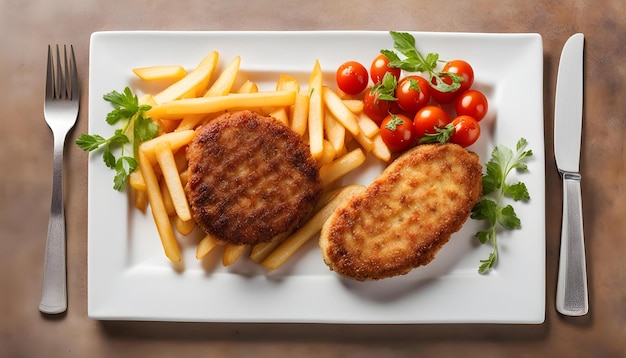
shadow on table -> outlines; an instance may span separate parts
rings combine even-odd
[[[494,339],[517,342],[542,340],[548,336],[549,323],[538,325],[476,324],[446,324],[400,325],[313,324],[275,323],[209,323],[102,321],[100,325],[104,333],[111,338],[129,338],[153,340],[208,341],[219,341],[230,340],[256,342],[289,341],[359,343],[404,342],[464,340],[487,339]]]

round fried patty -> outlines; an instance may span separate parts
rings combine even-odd
[[[318,201],[322,188],[318,169],[307,145],[295,132],[270,117],[264,117],[249,110],[225,114],[203,126],[187,149],[188,169],[188,181],[185,187],[194,220],[203,230],[229,243],[238,244],[253,244],[270,240],[274,235],[295,229]]]

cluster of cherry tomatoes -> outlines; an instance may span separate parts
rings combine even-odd
[[[462,60],[453,60],[445,63],[441,71],[431,75],[428,79],[420,74],[411,74],[401,77],[401,69],[389,67],[389,60],[384,54],[380,54],[373,60],[369,72],[360,62],[348,61],[341,65],[336,72],[336,80],[339,89],[349,95],[363,95],[365,114],[380,125],[382,139],[389,148],[395,151],[404,151],[419,143],[438,142],[451,142],[466,147],[472,145],[480,135],[480,127],[478,123],[485,117],[488,109],[488,102],[484,94],[477,90],[471,88],[474,81],[474,71],[470,64]],[[370,77],[374,85],[369,87]],[[454,111],[454,116],[450,115]]]

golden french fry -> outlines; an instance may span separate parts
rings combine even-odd
[[[138,104],[141,105],[146,105],[153,106],[157,105],[157,103],[154,99],[153,95],[149,93],[147,93],[138,98]]]
[[[358,142],[362,149],[364,149],[366,153],[368,153],[373,149],[374,145],[373,140],[369,138],[362,132],[361,131],[358,135],[354,136],[354,139]]]
[[[179,80],[184,77],[187,73],[183,67],[179,65],[160,65],[156,66],[142,67],[132,69],[133,73],[143,80],[151,81],[156,80]]]
[[[297,93],[301,92],[300,91],[300,87],[299,84],[295,78],[286,74],[280,74],[279,77],[278,82],[277,80],[276,90],[293,91]]]
[[[322,155],[318,161],[318,166],[322,166],[328,163],[332,162],[336,155],[336,151],[332,145],[328,140],[324,139],[323,144],[323,150]]]
[[[160,104],[175,100],[181,97],[201,85],[208,82],[216,67],[219,55],[216,51],[213,51],[203,59],[197,67],[181,79],[154,96],[155,101]]]
[[[339,123],[337,121],[333,114],[329,112],[325,112],[325,117],[324,126],[326,137],[336,152],[341,151],[345,145],[346,129]]]
[[[223,266],[229,266],[235,263],[239,258],[244,253],[248,246],[246,245],[241,245],[227,244],[224,249],[223,257],[222,258],[222,262]]]
[[[380,127],[370,118],[366,114],[362,113],[358,117],[358,123],[361,131],[365,136],[369,138],[373,138],[377,134],[380,132]]]
[[[135,202],[135,207],[141,211],[145,211],[147,207],[148,202],[147,195],[146,191],[144,190],[134,188],[133,190]]]
[[[192,232],[196,225],[194,220],[189,220],[185,221],[180,218],[179,216],[175,216],[174,219],[174,225],[179,233],[185,236],[189,235]]]
[[[275,236],[269,241],[256,244],[252,247],[249,257],[252,260],[259,263],[264,259],[279,245],[289,236],[290,232],[285,232]]]
[[[324,135],[323,131],[324,111],[324,107],[322,97],[322,72],[319,61],[317,59],[310,77],[308,90],[309,102],[308,120],[309,142],[310,150],[312,155],[315,159],[319,159],[321,157],[323,150],[323,139]]]
[[[373,156],[385,162],[389,161],[391,157],[391,153],[389,149],[382,139],[382,138],[379,132],[373,139],[373,143],[374,145],[371,152]]]
[[[196,250],[196,259],[201,259],[205,256],[214,248],[218,245],[218,240],[213,235],[207,234],[206,235],[199,243]]]
[[[176,214],[176,210],[170,193],[168,188],[165,182],[160,180],[159,185],[161,193],[161,194],[166,212],[170,218]]]
[[[172,101],[153,107],[145,115],[155,118],[173,119],[182,118],[190,114],[209,114],[227,110],[231,110],[241,108],[266,107],[287,106],[294,104],[296,95],[291,91],[266,91],[268,92],[246,93],[235,93],[223,96],[191,98]]]
[[[323,88],[323,99],[326,107],[347,130],[354,135],[358,135],[360,131],[358,123],[358,117],[347,107],[339,96],[331,89],[325,86]]]
[[[157,161],[161,169],[165,183],[170,194],[173,205],[176,213],[181,220],[186,221],[191,220],[191,214],[189,205],[181,182],[177,165],[175,161],[174,157],[168,141],[157,143],[154,150]]]
[[[182,261],[180,250],[178,243],[174,235],[170,220],[165,209],[161,192],[157,178],[151,165],[144,152],[140,148],[138,155],[139,166],[146,183],[147,193],[153,217],[157,228],[165,254],[172,262],[178,263]]]
[[[270,116],[274,118],[283,124],[287,126],[289,126],[289,121],[287,112],[285,108],[286,107],[277,107],[277,108],[270,112],[269,115]]]
[[[239,93],[254,93],[258,92],[258,85],[250,80],[246,80],[243,85],[242,85],[234,92]]]
[[[290,114],[291,120],[291,129],[302,137],[305,133],[308,126],[308,121],[309,99],[307,95],[299,93],[296,93],[295,103],[291,108]]]
[[[141,170],[135,170],[130,174],[129,179],[129,183],[131,187],[137,190],[140,190],[145,191],[146,189],[146,185],[145,181],[141,172]]]
[[[231,90],[239,72],[241,60],[240,56],[236,56],[222,72],[220,75],[207,91],[204,95],[204,97],[223,96],[228,94]]]
[[[364,103],[362,100],[358,99],[343,99],[343,102],[346,107],[352,112],[356,114],[361,114],[364,108]]]
[[[333,198],[324,206],[309,220],[299,229],[291,235],[283,242],[266,258],[260,264],[271,270],[275,270],[283,264],[303,245],[314,236],[319,233],[323,225],[337,208],[342,205],[356,195],[364,191],[365,187],[362,185],[348,185],[340,190],[338,194]]]
[[[196,134],[194,130],[184,130],[182,131],[177,131],[168,133],[154,138],[141,144],[140,147],[151,165],[156,163],[155,151],[155,147],[160,143],[164,142],[168,142],[170,147],[172,151],[177,151],[182,147],[188,144],[192,141]]]
[[[325,165],[320,168],[320,176],[324,186],[327,186],[356,168],[363,164],[366,158],[361,148],[356,148],[344,155]]]

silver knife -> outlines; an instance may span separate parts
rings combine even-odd
[[[582,213],[581,182],[581,176],[579,170],[582,124],[583,86],[583,57],[584,35],[579,33],[570,37],[565,44],[561,56],[559,65],[556,89],[554,129],[554,149],[557,168],[562,176],[563,186],[563,210],[559,270],[558,275],[556,298],[556,305],[557,311],[564,315],[573,316],[581,316],[588,313],[588,294]]]

